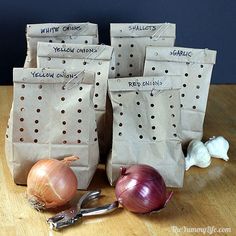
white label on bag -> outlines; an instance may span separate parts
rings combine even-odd
[[[92,35],[97,37],[97,24],[87,23],[47,23],[45,24],[28,24],[27,27],[27,35],[33,37],[31,36],[44,37],[52,36],[73,35]]]
[[[64,69],[55,69],[35,68],[14,68],[13,72],[14,76],[14,82],[18,82],[39,83],[51,83],[78,83],[77,79],[82,79],[83,83],[94,83],[95,76],[93,72],[88,72],[84,73],[84,71],[72,70],[71,68],[69,71]]]
[[[149,24],[139,23],[127,23],[123,24],[117,23],[111,23],[110,28],[111,26],[111,37],[133,37],[131,36],[138,37],[136,36],[147,37],[152,36],[155,34],[156,36],[167,37],[174,37],[175,39],[175,24],[167,23],[161,23],[155,24],[147,23]]]
[[[174,61],[181,62],[198,63],[215,64],[216,58],[216,51],[207,49],[194,49],[190,48],[174,47],[163,47],[147,46],[146,51],[146,61],[151,61],[149,60],[158,61]]]

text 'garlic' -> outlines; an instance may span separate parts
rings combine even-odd
[[[205,145],[199,140],[192,140],[189,144],[188,148],[187,149],[187,156],[185,159],[185,170],[188,170],[190,167],[195,165],[196,166],[203,168],[205,168],[209,166],[211,162],[211,157]]]
[[[215,137],[214,136],[208,140],[205,144],[206,148],[207,148],[209,153],[211,157],[223,159],[223,160],[228,161],[229,159],[227,153],[229,149],[229,143],[223,136]]]

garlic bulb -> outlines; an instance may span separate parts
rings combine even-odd
[[[194,165],[203,168],[205,168],[209,166],[211,162],[211,156],[210,156],[206,147],[200,140],[192,140],[188,146],[187,151],[187,156],[185,159],[185,169],[187,170],[192,166]]]
[[[229,143],[224,137],[220,136],[218,137],[213,137],[208,140],[205,144],[211,157],[220,158],[226,161],[230,160],[227,154],[227,153],[229,149]]]

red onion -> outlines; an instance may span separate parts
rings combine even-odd
[[[31,169],[28,175],[27,180],[27,197],[29,202],[35,209],[39,210],[61,206],[65,204],[71,200],[75,196],[77,189],[77,179],[74,173],[69,166],[71,162],[78,159],[77,157],[67,157],[61,161],[54,159],[46,159],[38,161]]]
[[[153,211],[157,211],[165,207],[168,201],[171,199],[173,192],[167,192],[165,183],[162,177],[157,170],[150,166],[149,165],[138,165],[133,165],[127,169],[123,167],[121,169],[121,175],[116,184],[115,191],[116,197],[120,204],[124,206],[128,210],[132,212],[139,213],[148,213]]]

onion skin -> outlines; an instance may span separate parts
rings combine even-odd
[[[123,207],[132,212],[137,213],[149,213],[154,211],[158,211],[166,206],[167,202],[171,199],[173,192],[167,192],[165,183],[162,177],[157,170],[150,166],[149,165],[138,165],[134,165],[128,168],[121,168],[121,175],[116,184],[115,190],[115,194],[117,199]]]
[[[31,169],[28,175],[27,180],[27,197],[29,202],[35,209],[40,210],[61,206],[65,204],[71,200],[75,195],[77,191],[77,179],[74,173],[68,165],[72,161],[76,159],[73,157],[68,157],[61,161],[54,159],[46,159],[38,161]]]

